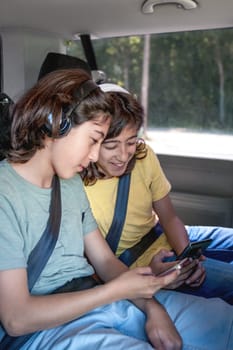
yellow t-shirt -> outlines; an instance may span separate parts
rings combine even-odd
[[[139,242],[144,235],[154,226],[157,220],[155,215],[152,211],[152,202],[161,199],[169,193],[171,186],[166,177],[161,167],[157,157],[149,146],[147,146],[148,150],[147,156],[143,159],[137,160],[131,175],[130,189],[125,223],[116,254],[118,256],[126,249]],[[99,180],[93,185],[85,187],[86,192],[89,199],[95,217],[99,226],[100,230],[105,238],[111,225],[114,213],[117,190],[119,178],[114,177],[109,179],[103,179]],[[149,264],[154,254],[162,248],[171,249],[163,233],[132,266],[145,266]]]

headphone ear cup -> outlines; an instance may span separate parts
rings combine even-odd
[[[61,137],[67,135],[70,130],[72,125],[69,116],[68,118],[66,114],[62,109],[62,116],[60,121],[58,137]],[[47,121],[47,122],[42,128],[43,131],[47,136],[52,137],[52,129],[53,117],[51,112],[48,116]]]
[[[63,110],[62,111],[62,116],[59,129],[59,136],[65,136],[70,131],[72,124],[71,126],[71,121],[69,117],[68,118]]]

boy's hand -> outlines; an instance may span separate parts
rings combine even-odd
[[[165,276],[161,277],[157,277],[152,273],[152,269],[149,267],[139,267],[127,271],[123,273],[119,276],[108,283],[110,285],[114,286],[114,288],[117,292],[118,298],[123,299],[151,298],[157,291],[171,283],[178,277],[179,271],[175,271]]]
[[[191,282],[190,286],[193,286],[194,281],[195,281],[199,278],[201,278],[201,275],[200,270],[197,274],[196,272],[199,262],[198,260],[194,260],[190,257],[182,266],[180,270],[180,272],[177,276],[177,278],[163,288],[170,289],[175,289],[187,282],[187,280],[189,284]],[[171,251],[164,250],[160,250],[152,259],[150,265],[154,274],[158,274],[162,272],[167,270],[178,263],[180,261],[167,262],[163,262],[163,259],[172,256],[173,253],[169,252]],[[202,284],[202,279],[201,282]]]

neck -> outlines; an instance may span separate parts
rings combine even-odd
[[[36,152],[36,153],[30,160],[25,163],[11,163],[12,166],[16,172],[26,180],[31,183],[39,187],[44,188],[50,188],[52,183],[52,180],[54,175],[54,171],[52,167],[52,165],[49,165],[50,163],[43,151],[45,150],[40,150]]]
[[[99,178],[103,179],[107,179],[115,177],[105,172],[103,168],[98,164],[96,164],[99,176]]]

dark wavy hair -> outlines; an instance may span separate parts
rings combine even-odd
[[[64,70],[57,70],[48,74],[38,81],[15,105],[12,116],[11,139],[11,147],[7,153],[6,159],[14,162],[23,163],[29,160],[35,153],[39,149],[44,148],[44,143],[46,135],[42,127],[47,123],[49,114],[52,114],[52,137],[58,137],[62,110],[68,107],[72,109],[74,105],[74,110],[70,116],[72,127],[79,125],[86,121],[94,119],[100,114],[107,120],[110,116],[110,107],[105,95],[98,86],[91,92],[77,105],[77,98],[75,97],[79,88],[85,81],[90,80],[88,73],[80,69],[66,69]]]
[[[143,108],[137,100],[132,94],[120,92],[106,92],[107,99],[111,107],[111,113],[112,117],[110,126],[105,140],[113,138],[119,136],[122,131],[126,126],[131,125],[139,131],[143,124],[144,113]],[[85,185],[92,185],[99,179],[103,178],[106,175],[99,171],[97,163],[91,163],[88,168],[84,170],[84,171],[81,175]],[[147,154],[147,150],[146,145],[143,139],[139,138],[137,142],[135,154],[128,164],[127,168],[125,173],[130,173],[134,167],[135,163],[137,159],[143,159]]]

